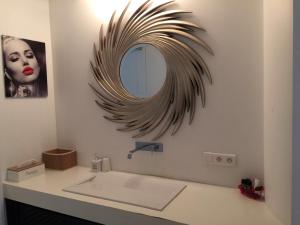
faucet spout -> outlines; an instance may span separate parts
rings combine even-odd
[[[132,158],[133,153],[135,153],[137,151],[142,150],[141,146],[140,148],[132,149],[134,150],[129,151],[127,158],[130,159]]]

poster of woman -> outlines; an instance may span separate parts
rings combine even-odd
[[[9,98],[20,98],[47,97],[48,92],[47,89],[47,75],[46,66],[45,43],[15,37],[11,36],[3,35],[1,37],[2,49],[2,53],[4,74],[5,96]]]

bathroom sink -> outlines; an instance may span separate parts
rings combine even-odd
[[[134,174],[112,171],[108,172],[101,172],[88,178],[81,182],[63,190],[66,191],[89,196],[125,203],[161,211],[187,186],[181,182],[156,177]]]

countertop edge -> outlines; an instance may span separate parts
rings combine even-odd
[[[116,202],[65,192],[62,189],[91,174],[89,168],[77,166],[68,170],[62,171],[57,171],[49,170],[44,174],[19,183],[3,181],[3,185],[4,197],[13,200],[38,207],[88,220],[93,222],[114,225],[132,225],[136,224],[151,225],[155,224],[160,225],[177,225],[181,224],[202,225],[254,225],[283,225],[272,213],[268,208],[264,202],[259,202],[246,198],[238,193],[237,189],[221,187],[217,186],[185,181],[177,181],[184,182],[188,187],[177,198],[173,200],[167,208],[162,211],[149,210],[144,208]]]
[[[150,216],[140,213],[135,212],[131,212],[124,210],[87,202],[51,194],[36,191],[32,191],[32,190],[14,186],[7,183],[3,183],[4,187],[3,189],[5,198],[26,204],[60,213],[98,223],[114,225],[119,225],[122,221],[122,224],[126,225],[139,224],[143,224],[172,225],[181,225],[185,224],[172,221],[159,217]]]

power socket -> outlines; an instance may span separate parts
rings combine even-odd
[[[231,154],[217,153],[209,152],[205,152],[203,153],[204,159],[207,164],[220,166],[233,167],[237,165],[237,158],[236,154]]]

